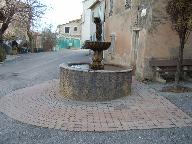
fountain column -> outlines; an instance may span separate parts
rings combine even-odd
[[[99,49],[97,50],[95,50],[93,56],[92,60],[92,64],[91,64],[90,68],[94,70],[102,70],[104,69],[104,65],[102,64],[103,56],[103,50]],[[96,40],[97,42],[101,42],[102,40],[102,26],[101,19],[99,17],[95,17],[94,20],[95,25],[96,23]]]

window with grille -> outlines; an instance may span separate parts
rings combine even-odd
[[[77,31],[77,27],[74,27],[74,31]]]
[[[65,27],[65,33],[69,33],[70,27]]]
[[[133,0],[125,0],[125,8],[127,9],[131,8],[131,1]]]
[[[110,0],[109,9],[109,16],[112,16],[113,12],[113,0]]]

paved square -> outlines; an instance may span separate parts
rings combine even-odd
[[[23,89],[17,91],[0,99],[0,111],[4,113],[8,116],[21,122],[38,126],[65,130],[72,131],[117,131],[121,130],[142,129],[164,128],[192,126],[192,118],[190,117],[166,99],[161,96],[157,95],[155,91],[151,89],[147,89],[145,85],[136,81],[133,82],[133,94],[129,96],[119,99],[111,101],[103,102],[82,102],[67,100],[60,95],[58,91],[58,80],[54,80],[46,83]]]

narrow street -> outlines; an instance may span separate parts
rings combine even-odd
[[[12,91],[23,88],[27,86],[31,86],[35,84],[41,83],[48,80],[57,79],[59,75],[59,64],[66,62],[78,61],[80,60],[84,61],[88,59],[89,58],[85,56],[85,52],[80,51],[76,50],[73,51],[69,50],[63,50],[65,51],[55,52],[51,52],[32,54],[20,55],[20,57],[13,61],[7,62],[3,64],[0,65],[0,97],[4,96],[6,94],[11,92]]]
[[[0,112],[0,144],[92,144],[128,144],[126,143],[135,144],[160,144],[164,143],[169,144],[189,144],[192,140],[192,127],[174,128],[155,129],[141,130],[118,131],[110,132],[72,132],[61,130],[46,128],[39,127],[17,121],[5,115],[4,113]],[[57,79],[59,75],[59,64],[66,62],[72,62],[87,61],[90,59],[87,55],[88,51],[72,50],[65,50],[63,51],[20,55],[20,57],[12,61],[9,61],[5,63],[0,65],[0,98],[16,90],[20,89],[45,82],[53,79]],[[174,96],[173,98],[175,101],[174,105],[177,105],[178,101]],[[187,99],[185,103],[188,101]]]

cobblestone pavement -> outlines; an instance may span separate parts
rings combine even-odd
[[[0,111],[13,118],[19,121],[30,124],[38,126],[59,129],[70,131],[116,131],[120,130],[143,129],[166,128],[177,127],[181,127],[192,126],[192,119],[187,115],[166,99],[160,96],[156,96],[156,92],[151,89],[146,89],[145,85],[135,81],[133,84],[133,95],[120,99],[107,102],[82,102],[66,100],[59,95],[58,88],[59,83],[57,79],[43,84],[37,85],[32,87],[19,90],[5,97],[0,100]]]
[[[107,132],[72,132],[61,130],[56,129],[44,128],[38,126],[34,126],[29,124],[25,124],[19,121],[13,119],[0,112],[0,144],[192,144],[192,127],[172,128],[136,130],[121,131]],[[57,79],[59,70],[58,67],[62,62],[69,62],[84,61],[88,59],[85,52],[66,50],[62,52],[29,54],[23,55],[17,59],[13,61],[6,62],[0,65],[0,98],[3,97],[16,90],[42,83],[53,79]],[[160,93],[158,90],[164,85],[160,84],[155,84],[153,83],[151,87],[156,90],[159,96],[163,96],[167,98],[178,107],[182,109],[186,113],[192,117],[192,106],[191,108],[192,100],[192,93],[177,94],[167,93]]]

